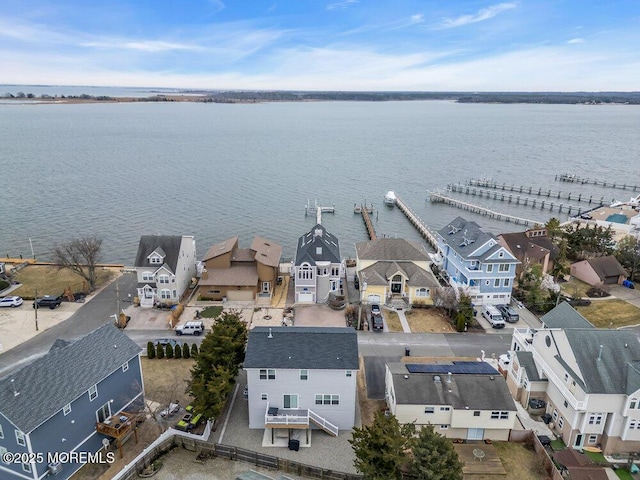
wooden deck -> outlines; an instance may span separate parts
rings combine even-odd
[[[454,444],[454,448],[458,454],[460,461],[464,462],[463,474],[482,474],[505,475],[507,473],[502,464],[494,446],[486,444],[482,442],[476,443]],[[483,451],[485,455],[481,460],[476,457],[473,452],[475,448]]]

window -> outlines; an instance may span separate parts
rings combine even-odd
[[[26,443],[24,435],[21,431],[17,430],[15,430],[16,443],[19,445],[24,446],[26,445]]]
[[[153,264],[161,264],[162,262],[162,258],[158,256],[154,256],[150,258],[150,263]]]
[[[510,280],[509,278],[505,278],[503,284],[504,287],[508,287],[510,284]]]
[[[111,413],[110,406],[110,402],[107,402],[99,408],[96,412],[96,416],[97,422],[101,423],[105,421],[106,419],[110,417]]]
[[[486,280],[485,283],[485,285],[488,285],[486,286],[490,285],[490,280]]]
[[[474,411],[473,416],[475,417],[479,417],[480,415],[480,411]]]
[[[126,372],[129,368],[129,366],[128,362],[122,365],[122,372]]]
[[[440,430],[446,430],[448,429],[448,425],[440,425]]]
[[[315,405],[339,405],[339,395],[335,394],[315,394]]]
[[[568,373],[566,373],[565,372],[564,377],[565,382],[568,381],[569,375],[568,377]]]
[[[487,270],[485,271],[489,272],[492,272],[493,270],[493,264],[487,264]]]
[[[163,284],[169,284],[169,276],[167,275],[159,275],[157,281],[158,283]]]
[[[88,393],[90,401],[93,401],[98,395],[97,388],[97,384],[89,388]]]
[[[275,380],[276,376],[275,375],[275,370],[273,369],[260,369],[259,374],[259,378],[262,380]]]
[[[5,457],[4,454],[7,453],[7,449],[4,447],[0,446],[0,461],[4,462],[2,463],[7,463],[7,461],[5,461]]]
[[[558,417],[558,413],[556,409],[554,409],[552,413],[552,417],[554,421],[557,421]]]
[[[499,252],[499,257],[502,258],[504,257],[504,252],[500,251],[502,252]]]
[[[509,417],[509,412],[507,411],[492,411],[491,414],[491,419],[508,419]]]
[[[431,414],[435,412],[434,407],[425,407],[424,412],[426,414]]]
[[[500,285],[500,279],[496,278],[494,281],[494,287],[499,287]]]
[[[144,282],[152,282],[154,281],[154,277],[152,272],[148,272],[146,271],[142,273],[142,278]]]
[[[298,408],[298,395],[296,394],[284,394],[283,397],[283,408],[288,409],[294,409]]]
[[[588,444],[593,445],[595,445],[597,442],[598,435],[589,435],[587,440]]]
[[[266,401],[268,400],[268,394],[264,393],[262,393],[261,396],[261,400]]]
[[[558,427],[559,425],[560,429],[562,429],[564,424],[564,418],[562,417],[560,417],[558,421]]]
[[[568,408],[568,402],[565,400],[563,404],[565,408]]]
[[[508,264],[500,264],[499,267],[499,272],[509,272],[510,268],[510,265]]]
[[[308,380],[308,370],[300,370],[299,374],[300,380]]]
[[[631,409],[635,409],[638,401],[636,398],[632,398],[629,407]]]
[[[332,267],[331,270],[331,276],[337,277],[338,276],[340,271],[339,267]]]
[[[345,373],[345,376],[348,377],[352,377],[352,372],[351,370],[347,370]]]
[[[640,422],[636,420],[630,420],[629,425],[629,429],[636,429],[640,428]]]
[[[595,414],[590,414],[588,420],[589,425],[600,425],[602,422],[603,418],[603,414],[599,413],[593,413]]]
[[[29,463],[24,463],[23,461],[22,466],[22,470],[25,472],[30,473],[31,471],[31,467]]]
[[[262,282],[262,293],[266,293],[270,292],[270,282],[266,281],[264,282]]]
[[[172,293],[173,297],[176,298],[177,296],[177,290],[173,290]]]
[[[2,427],[2,425],[0,425],[0,439],[4,439],[4,435]]]
[[[316,255],[322,255],[322,248],[323,247],[320,246],[316,247]]]
[[[64,416],[68,415],[71,411],[72,410],[70,402],[63,407],[63,412]]]
[[[450,411],[451,409],[450,407],[446,406],[442,407],[440,407],[440,411]]]
[[[416,292],[416,296],[419,297],[428,297],[430,293],[429,289],[425,288],[419,288]]]
[[[313,279],[313,271],[311,267],[307,264],[305,264],[298,268],[298,279],[304,280],[308,280]]]

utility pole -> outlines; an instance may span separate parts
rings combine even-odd
[[[38,300],[37,289],[35,289],[34,309],[35,313],[35,323],[36,331],[38,331],[38,318],[37,314],[38,310]]]

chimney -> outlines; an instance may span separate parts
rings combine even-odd
[[[453,373],[449,372],[448,373],[447,383],[451,383],[452,378],[452,374]]]

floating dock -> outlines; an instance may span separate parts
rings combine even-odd
[[[531,198],[515,194],[501,192],[468,185],[450,183],[447,186],[447,191],[489,198],[495,200],[543,209],[547,208],[553,211],[554,207],[561,213],[565,210],[570,216],[572,211],[579,215],[588,208],[585,207],[573,205],[567,205],[562,203],[558,204],[544,199],[536,198]]]
[[[400,197],[396,195],[396,201],[395,203],[398,207],[404,214],[407,218],[415,227],[418,231],[425,239],[436,251],[438,250],[437,241],[435,235],[431,231],[411,209],[402,201]]]
[[[585,177],[580,177],[574,174],[563,173],[555,175],[555,180],[563,182],[584,184],[597,185],[602,186],[607,188],[637,191],[640,191],[640,186],[626,183],[627,182],[613,182],[604,180],[592,179]]]
[[[436,203],[444,203],[455,207],[500,220],[513,223],[527,225],[541,225],[543,222],[533,220],[497,212],[482,206],[476,205],[453,198],[434,191],[429,193],[429,201]]]
[[[593,203],[598,206],[606,205],[603,196],[598,200],[593,198],[593,195],[587,196],[581,193],[577,193],[568,192],[564,193],[560,191],[544,190],[540,187],[507,185],[506,183],[500,184],[492,180],[484,179],[471,179],[466,182],[465,186],[476,187],[480,187],[499,190],[550,198],[563,199],[591,204]]]
[[[309,199],[305,207],[305,216],[315,213],[319,212],[324,213],[335,213],[335,206],[323,206],[316,201],[314,201],[314,205],[311,205]]]

